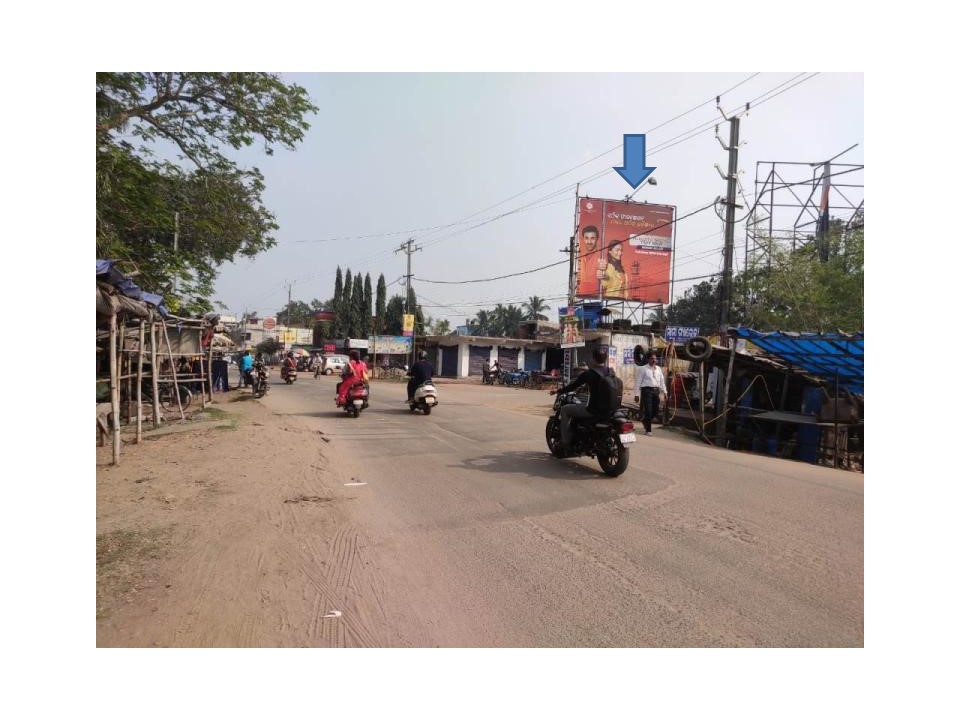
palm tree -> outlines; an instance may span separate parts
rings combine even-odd
[[[528,301],[523,303],[522,306],[525,313],[523,319],[528,320],[548,320],[548,316],[541,313],[552,308],[546,304],[545,300],[535,295],[529,298]]]

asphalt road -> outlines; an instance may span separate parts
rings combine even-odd
[[[343,502],[349,524],[338,536],[344,581],[360,624],[354,643],[393,646],[520,647],[863,646],[863,477],[859,474],[709,447],[658,429],[632,445],[630,467],[620,478],[608,478],[591,459],[557,460],[549,456],[543,436],[552,398],[546,392],[460,384],[439,384],[440,406],[428,417],[408,412],[402,383],[374,382],[370,407],[355,420],[333,406],[334,379],[301,373],[295,385],[283,385],[274,371],[271,390],[263,401],[270,409],[311,429],[332,470],[324,482]]]

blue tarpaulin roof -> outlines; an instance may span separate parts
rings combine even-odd
[[[747,328],[731,328],[728,332],[736,337],[746,339],[768,353],[810,374],[832,383],[836,381],[851,392],[860,395],[864,394],[864,333],[849,334],[841,333],[817,333],[775,332],[763,333]]]
[[[161,316],[165,318],[169,317],[169,312],[163,302],[162,296],[144,291],[137,286],[133,281],[114,267],[116,260],[96,259],[96,275],[98,280],[114,286],[121,293],[130,298],[144,302],[156,307]]]

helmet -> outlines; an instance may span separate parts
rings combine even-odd
[[[287,353],[287,357],[288,357],[292,358],[294,355],[292,351],[291,351]]]
[[[423,360],[427,360],[428,355],[426,351],[420,351],[419,355],[419,359]]]

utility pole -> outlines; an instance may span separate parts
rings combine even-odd
[[[726,208],[725,216],[724,265],[721,287],[721,312],[719,332],[724,337],[728,327],[732,296],[732,277],[735,219],[736,209],[741,206],[736,205],[736,197],[738,169],[739,132],[740,116],[735,115],[728,117],[721,108],[717,96],[717,108],[730,124],[729,146],[723,144],[719,137],[719,127],[715,127],[716,136],[719,143],[728,153],[728,171],[726,175],[720,174],[727,182],[726,198],[722,203]],[[747,103],[744,115],[749,112],[749,103]]]
[[[719,136],[719,126],[714,127],[718,142],[728,153],[728,173],[724,176],[717,165],[718,171],[727,182],[726,200],[722,202],[725,206],[724,266],[721,287],[721,312],[719,330],[722,342],[727,336],[732,299],[734,234],[737,207],[736,196],[738,173],[739,128],[740,116],[727,116],[720,106],[720,99],[718,95],[717,100],[717,108],[730,125],[729,145],[724,145]],[[717,397],[715,401],[715,412],[720,413],[717,431],[721,443],[725,443],[727,400],[730,390],[733,361],[736,343],[733,338],[727,338],[730,355],[730,361],[726,372],[722,371],[717,384]],[[749,103],[746,103],[744,115],[749,112]]]
[[[413,246],[413,239],[411,238],[405,243],[403,243],[394,253],[405,252],[407,257],[406,290],[405,314],[411,314],[411,301],[412,287],[411,280],[412,276],[411,261],[412,253],[422,250],[421,246]],[[412,356],[416,335],[416,327],[414,321],[413,337],[411,344],[411,356],[408,360],[408,367],[412,366]],[[414,316],[416,313],[416,307],[412,308]]]

